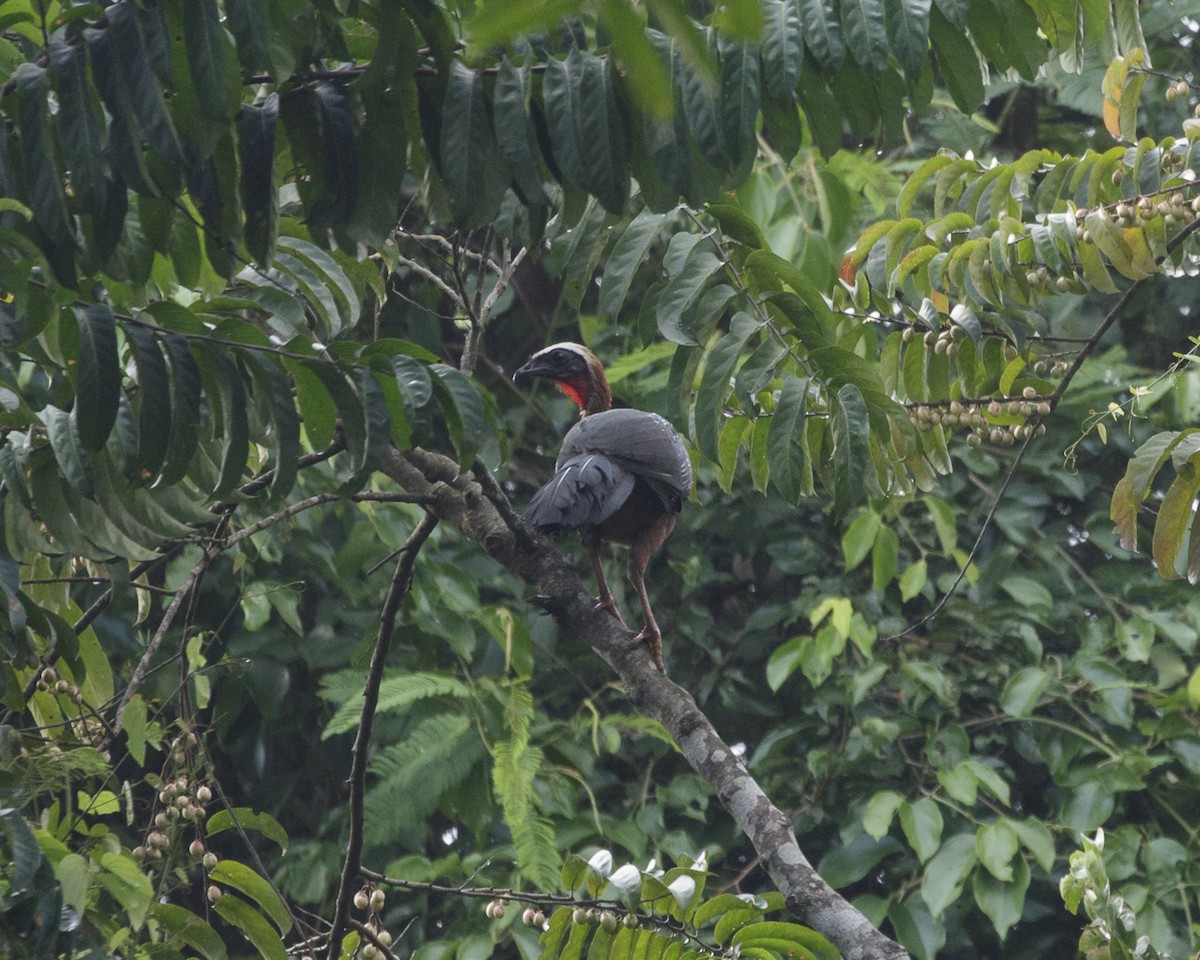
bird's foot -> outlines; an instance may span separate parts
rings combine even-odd
[[[610,593],[597,598],[594,608],[594,612],[606,611],[616,619],[624,629],[629,629],[617,607],[615,600]]]
[[[659,671],[666,675],[665,665],[662,654],[662,645],[661,632],[648,626],[634,637],[633,644],[645,643],[648,647],[652,657]]]

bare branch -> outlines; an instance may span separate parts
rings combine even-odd
[[[439,518],[435,514],[427,512],[408,539],[401,553],[380,616],[380,624],[364,688],[361,718],[352,751],[349,806],[350,828],[328,947],[328,960],[337,960],[342,935],[348,924],[355,880],[360,868],[363,842],[365,777],[372,729],[383,674],[400,605],[411,586],[415,562],[420,549],[436,526]]]

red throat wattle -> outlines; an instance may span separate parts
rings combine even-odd
[[[578,380],[572,380],[560,379],[555,381],[560,390],[569,397],[582,409],[586,408],[587,399],[586,394],[586,384]]]

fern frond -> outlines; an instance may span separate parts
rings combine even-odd
[[[399,712],[418,700],[441,696],[465,698],[471,694],[466,685],[453,677],[431,673],[414,673],[386,678],[381,685],[376,715],[394,711]],[[362,708],[362,682],[360,678],[357,690],[342,703],[322,734],[322,739],[354,729],[358,724]],[[344,692],[344,671],[327,683],[323,681],[321,695],[332,700],[336,699],[335,691]]]
[[[474,733],[469,717],[461,713],[433,715],[416,724],[402,742],[391,745],[372,758],[369,770],[379,780],[366,792],[365,805],[367,842],[374,845],[391,843],[408,828],[417,825],[436,809],[446,791],[460,783],[485,756],[483,744]]]

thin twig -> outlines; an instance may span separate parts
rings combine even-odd
[[[466,305],[460,293],[448,284],[439,276],[420,263],[397,253],[397,263],[408,268],[437,287],[460,309],[465,311]]]
[[[364,800],[366,769],[374,718],[384,670],[400,605],[411,586],[416,558],[422,546],[436,527],[439,518],[427,512],[408,539],[400,556],[380,616],[380,624],[364,688],[360,722],[351,754],[352,764],[349,782],[349,834],[328,946],[327,960],[337,960],[342,935],[348,924],[354,885],[360,870],[364,831]]]
[[[1034,436],[1032,432],[1027,435],[1017,452],[993,501],[970,551],[952,584],[929,613],[899,633],[885,638],[885,642],[900,639],[910,634],[937,616],[961,583],[980,548],[983,540],[1012,481]]]
[[[117,732],[121,731],[124,711],[144,680],[152,662],[174,620],[183,604],[202,579],[208,568],[220,551],[206,548],[200,561],[195,564],[176,592],[142,657],[139,661],[118,703],[114,727]]]

